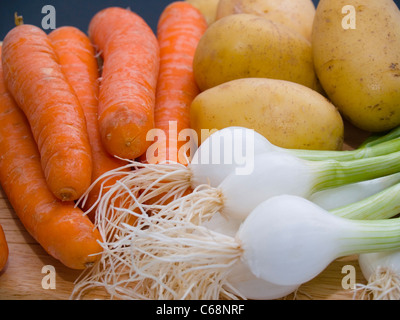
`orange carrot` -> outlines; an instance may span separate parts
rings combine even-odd
[[[9,251],[8,246],[4,232],[2,227],[0,224],[0,270],[1,272],[4,268],[8,260]]]
[[[83,269],[93,263],[100,257],[96,254],[102,251],[99,241],[101,237],[98,231],[88,217],[84,215],[83,211],[75,207],[75,203],[58,200],[49,189],[44,176],[40,161],[40,155],[35,141],[32,135],[29,124],[24,114],[6,88],[2,77],[3,71],[0,66],[0,183],[17,215],[27,230],[33,237],[50,255],[59,260],[68,267],[75,269]]]
[[[152,30],[142,18],[135,13],[125,9],[116,7],[111,7],[102,10],[93,17],[89,25],[89,36],[101,54],[103,59],[102,79],[99,97],[99,124],[102,140],[106,149],[110,154],[129,159],[137,158],[144,153],[150,144],[146,137],[148,131],[154,127],[154,114],[155,94],[159,65],[159,49],[157,40]]]
[[[2,63],[5,81],[10,92],[27,117],[40,153],[43,171],[50,189],[60,200],[70,201],[79,198],[89,186],[91,181],[92,163],[90,146],[86,127],[85,118],[77,97],[62,71],[51,43],[46,33],[38,27],[30,25],[20,25],[13,28],[4,38]]]
[[[54,30],[48,35],[58,56],[63,71],[74,90],[81,104],[85,115],[87,127],[92,153],[93,168],[91,181],[94,182],[104,173],[122,166],[127,163],[112,156],[107,152],[102,144],[97,121],[98,112],[99,72],[99,67],[95,55],[95,51],[88,37],[80,30],[71,26],[64,26]],[[101,182],[98,182],[91,190],[83,208],[85,211],[91,209],[100,194]],[[112,185],[117,180],[117,176],[107,181],[105,185]],[[95,207],[88,214],[93,222],[94,218]]]
[[[207,28],[207,23],[201,12],[189,3],[182,1],[170,3],[163,11],[158,22],[157,33],[160,50],[160,68],[156,94],[155,117],[155,127],[162,130],[165,134],[157,137],[157,143],[154,144],[157,155],[149,153],[153,148],[148,149],[146,161],[152,163],[168,160],[187,164],[186,152],[182,147],[187,143],[185,137],[178,138],[178,134],[183,130],[190,128],[190,116],[189,110],[192,101],[199,92],[194,78],[192,65],[197,44]]]

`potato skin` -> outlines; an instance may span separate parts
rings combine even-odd
[[[208,28],[199,42],[194,56],[193,69],[196,81],[201,91],[205,90],[228,81],[236,79],[254,77],[279,79],[286,80],[302,84],[311,88],[315,88],[317,82],[313,64],[311,43],[297,33],[282,25],[252,14],[233,14],[225,17],[215,22]]]
[[[315,91],[299,84],[287,81],[262,78],[245,78],[230,81],[207,90],[199,94],[191,104],[191,126],[200,138],[202,129],[217,130],[232,126],[240,126],[252,129],[266,137],[272,143],[283,148],[317,150],[342,150],[344,137],[344,125],[341,116],[335,107],[324,97]]]
[[[312,39],[315,68],[322,86],[329,98],[342,114],[346,118],[357,127],[363,130],[371,132],[383,132],[400,125],[400,12],[392,0],[321,0],[317,8],[314,22]],[[354,29],[344,29],[341,22],[347,15],[342,13],[342,8],[346,5],[352,5],[355,9],[356,24]]]
[[[219,0],[184,0],[189,3],[195,7],[202,13],[205,18],[208,25],[212,24],[216,19],[217,9],[218,4]]]
[[[270,20],[283,24],[304,36],[307,40],[311,41],[311,37],[313,22],[315,14],[315,7],[312,0],[220,0],[217,7],[216,18],[217,20],[228,15],[242,13],[249,13],[259,15]]]

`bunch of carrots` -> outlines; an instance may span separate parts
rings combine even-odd
[[[178,131],[189,127],[189,105],[199,92],[193,76],[192,63],[197,43],[208,26],[201,12],[185,1],[176,1],[167,6],[160,17],[156,35],[140,16],[127,9],[112,7],[101,10],[91,19],[87,35],[76,27],[62,26],[48,34],[34,25],[18,24],[5,36],[0,52],[0,183],[17,215],[27,230],[48,253],[68,267],[75,269],[83,269],[93,264],[101,253],[101,236],[95,226],[94,216],[90,214],[102,186],[99,177],[111,170],[123,167],[126,159],[153,160],[145,154],[151,143],[147,137],[149,130],[156,128],[165,131],[166,145],[174,149],[166,149],[165,159],[178,159],[176,153],[184,142],[178,141],[172,144],[168,129],[170,121],[175,121]],[[2,228],[0,228],[0,271],[6,264],[9,251]],[[90,195],[83,206],[75,202],[90,188]],[[105,181],[110,187],[118,178]]]

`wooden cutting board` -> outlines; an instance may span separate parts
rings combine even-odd
[[[75,281],[81,272],[69,269],[47,254],[35,240],[25,230],[8,201],[4,192],[0,186],[0,223],[3,227],[9,247],[9,259],[5,268],[0,274],[0,300],[64,300],[69,299]],[[345,265],[355,269],[356,283],[366,283],[359,268],[356,255],[334,261],[329,267],[316,278],[300,287],[298,293],[289,295],[286,299],[346,300],[353,299],[353,290],[345,288],[347,284],[346,277],[347,273]],[[345,150],[354,148],[367,137],[367,133],[358,130],[346,124]],[[55,288],[48,288],[50,272],[54,272]],[[103,295],[96,293],[85,297],[89,299],[104,299]]]

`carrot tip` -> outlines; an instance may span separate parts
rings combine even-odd
[[[71,201],[76,200],[77,196],[77,192],[72,188],[68,188],[68,187],[60,190],[59,194],[59,198],[63,201]]]

